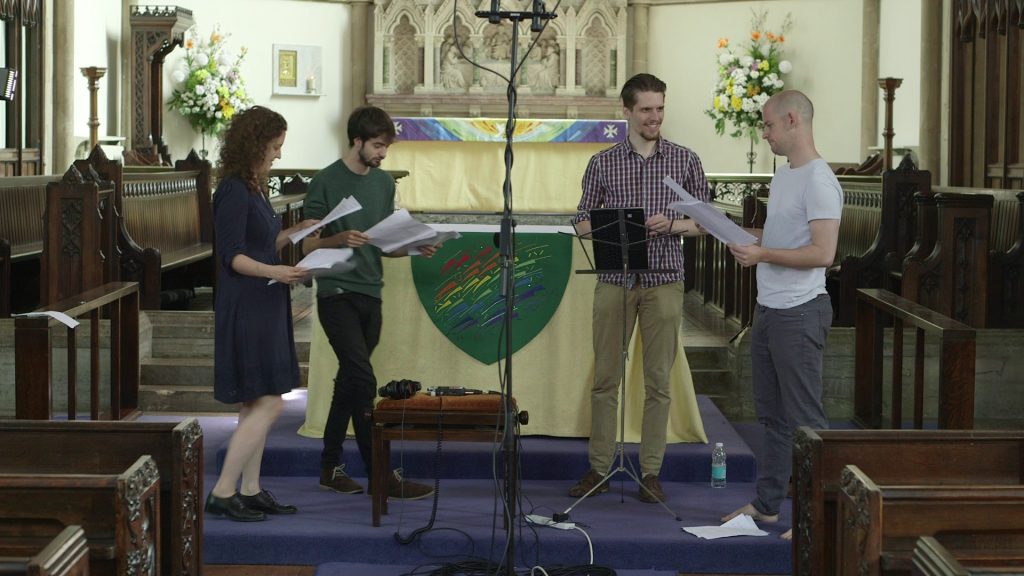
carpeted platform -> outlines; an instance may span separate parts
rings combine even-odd
[[[592,546],[594,563],[628,574],[632,571],[749,574],[783,574],[791,571],[790,545],[776,536],[790,527],[790,505],[785,503],[779,524],[762,526],[770,536],[701,540],[681,530],[683,526],[720,525],[719,517],[751,500],[756,468],[751,450],[709,399],[701,397],[699,403],[710,442],[723,441],[729,453],[728,487],[719,490],[708,487],[711,445],[670,444],[661,476],[672,512],[637,500],[637,485],[623,472],[612,479],[610,492],[576,503],[565,492],[587,469],[586,440],[522,436],[521,468],[523,479],[519,511],[547,516],[568,509],[581,531],[534,527],[519,517],[515,534],[516,567],[588,564]],[[481,443],[444,443],[437,516],[432,529],[411,545],[398,544],[395,534],[407,535],[429,522],[433,500],[392,501],[380,528],[372,528],[369,496],[343,495],[319,489],[317,477],[321,440],[302,438],[295,433],[302,421],[305,398],[298,392],[288,401],[286,411],[271,433],[264,459],[264,485],[282,501],[299,506],[299,514],[248,524],[206,516],[203,561],[212,564],[270,564],[319,565],[318,574],[404,574],[408,567],[474,559],[503,560],[506,533],[501,524],[501,504],[491,477],[493,446]],[[407,476],[421,480],[432,477],[436,442],[394,442],[394,465],[404,467]],[[207,488],[211,487],[234,423],[231,417],[200,417],[206,444]],[[353,440],[346,441],[345,463],[354,478],[367,485]],[[360,564],[388,565],[380,571],[344,571]],[[636,445],[629,445],[626,450],[635,463]]]
[[[326,563],[318,566],[314,576],[407,576],[424,576],[430,574],[433,569],[439,568],[438,563],[419,566],[388,566],[360,563]],[[616,570],[617,576],[676,576],[676,571],[644,570]]]

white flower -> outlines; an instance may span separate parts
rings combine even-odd
[[[760,106],[756,100],[751,98],[742,98],[742,109],[746,112],[756,112],[760,110]]]
[[[196,94],[200,95],[204,95],[206,91],[206,88],[204,84],[200,84],[195,87],[195,90]]]
[[[209,63],[209,56],[206,54],[201,52],[195,55],[195,61],[197,66],[201,68],[206,67]]]
[[[719,61],[720,65],[725,66],[729,65],[735,58],[731,53],[727,52],[723,52],[719,57],[718,61]]]
[[[747,55],[743,55],[739,60],[740,65],[745,68],[750,67],[754,60],[751,56]]]
[[[779,71],[784,74],[789,74],[792,70],[792,64],[787,60],[782,60],[779,64]]]
[[[186,71],[180,68],[173,71],[171,76],[174,87],[180,89],[184,84],[187,77]]]
[[[756,79],[760,77],[760,73],[758,70],[754,70],[750,73],[750,77],[754,79]]]

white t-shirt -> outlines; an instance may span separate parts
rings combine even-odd
[[[838,181],[826,161],[818,158],[796,169],[790,168],[788,163],[779,168],[772,179],[767,207],[767,215],[761,245],[766,248],[794,249],[809,245],[811,241],[810,221],[824,219],[840,220],[843,206],[843,193]],[[758,303],[769,308],[782,309],[791,308],[812,300],[818,295],[825,293],[825,267],[801,269],[761,262],[757,266]]]

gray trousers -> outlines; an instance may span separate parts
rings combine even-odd
[[[828,295],[820,295],[813,300],[789,309],[774,309],[757,305],[753,324],[751,346],[753,391],[756,414],[766,430],[762,458],[758,465],[757,498],[751,503],[762,514],[777,515],[787,492],[792,466],[792,438],[794,430],[801,425],[824,430],[828,425],[822,403],[822,369],[824,348],[832,318],[832,309]]]

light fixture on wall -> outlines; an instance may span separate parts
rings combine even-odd
[[[0,100],[12,100],[15,94],[18,76],[18,70],[13,68],[0,68]]]

